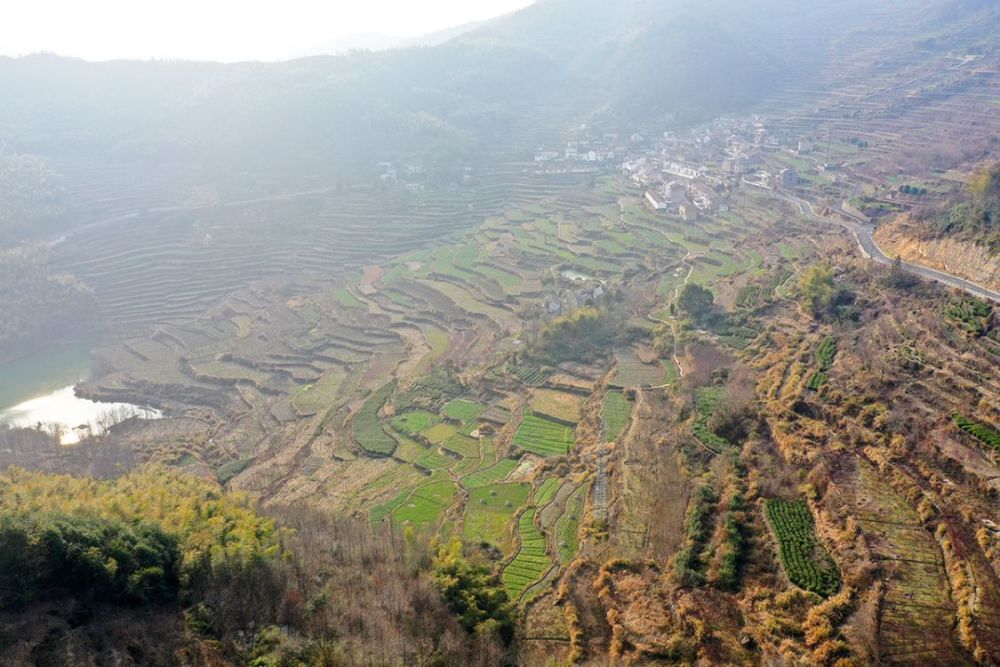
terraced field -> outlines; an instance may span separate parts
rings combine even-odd
[[[501,552],[508,553],[511,549],[511,533],[510,529],[515,513],[525,504],[530,492],[530,485],[521,483],[513,484],[496,484],[474,488],[470,494],[465,513],[464,538],[472,543],[487,543],[499,548]]]
[[[386,385],[366,400],[360,411],[352,420],[352,435],[356,443],[363,449],[371,454],[387,456],[392,454],[395,450],[397,445],[396,440],[386,432],[377,414],[386,403],[393,388],[391,385]]]
[[[611,390],[606,393],[602,406],[602,416],[604,423],[604,441],[609,442],[615,442],[627,424],[632,412],[632,403],[626,399],[621,391]]]
[[[439,523],[444,512],[452,503],[457,489],[453,482],[446,480],[442,480],[421,486],[389,505],[395,505],[391,510],[390,515],[394,524],[401,525],[411,525],[415,528],[426,531],[435,528]]]
[[[770,499],[765,504],[765,513],[779,546],[779,551],[783,567],[792,582],[800,587],[824,596],[830,596],[838,591],[840,584],[840,576],[836,566],[824,548],[819,543],[815,534],[814,522],[808,505],[802,501],[788,501],[777,499]]]
[[[518,520],[518,550],[515,556],[503,569],[502,580],[510,595],[515,599],[519,598],[527,588],[543,577],[553,565],[546,551],[545,539],[534,524],[535,510],[531,508],[523,512]]]
[[[633,350],[616,351],[616,372],[611,385],[619,388],[626,387],[659,386],[664,384],[669,380],[668,372],[663,364],[658,361],[650,363],[645,363],[638,358]]]
[[[572,428],[532,414],[526,414],[514,437],[513,444],[520,447],[526,451],[545,456],[561,455],[566,453],[572,448],[574,441]]]
[[[522,199],[529,202],[556,192],[566,184],[566,179],[553,179],[548,187],[509,170],[482,189],[422,194],[393,204],[365,193],[342,194],[328,189],[217,204],[169,207],[145,206],[171,196],[165,192],[151,193],[132,202],[121,200],[101,213],[108,222],[96,225],[56,249],[59,261],[94,288],[103,319],[135,328],[151,323],[189,319],[225,295],[253,281],[280,275],[291,265],[304,274],[330,275],[330,267],[357,268],[377,258],[397,255],[455,230],[467,229],[500,210],[504,203]],[[296,234],[275,233],[284,227],[274,222],[281,220],[296,220]],[[341,307],[357,308],[356,299],[338,291]],[[375,226],[381,231],[376,236],[369,233]]]
[[[881,614],[880,643],[881,655],[895,664],[917,665],[936,664],[966,664],[967,660],[958,646],[952,631],[956,610],[952,600],[941,552],[931,535],[925,531],[915,510],[879,478],[876,471],[863,462],[859,462],[838,479],[837,490],[851,504],[859,519],[863,533],[871,548],[888,572]]]
[[[533,393],[530,405],[531,411],[538,416],[551,418],[557,421],[573,424],[577,423],[581,417],[582,397],[571,393],[546,389],[536,389]]]
[[[579,526],[583,513],[586,494],[586,486],[580,486],[569,497],[566,503],[565,510],[555,523],[554,530],[555,541],[560,562],[565,566],[576,556],[579,549]]]
[[[391,423],[393,428],[403,433],[413,435],[422,433],[430,428],[440,422],[440,417],[432,413],[424,411],[413,411],[404,413],[393,418]]]
[[[731,443],[715,433],[708,426],[708,420],[724,399],[724,390],[719,387],[706,386],[698,388],[695,393],[696,416],[692,432],[704,446],[716,453],[720,453],[731,447]]]
[[[517,468],[518,463],[515,459],[504,458],[492,465],[461,479],[462,485],[468,489],[475,489],[497,483],[504,480]]]
[[[718,495],[705,512],[721,508],[731,493],[749,486],[736,467],[774,466],[775,475],[752,473],[765,498],[823,492],[808,476],[824,455],[850,457],[864,446],[838,440],[819,419],[854,389],[840,385],[854,354],[853,324],[818,324],[806,332],[796,305],[768,285],[772,276],[793,277],[785,262],[805,263],[814,249],[793,234],[773,250],[753,240],[762,228],[785,215],[777,208],[682,223],[656,216],[631,203],[625,190],[600,179],[607,196],[581,189],[556,199],[525,191],[521,200],[461,213],[486,220],[464,235],[444,238],[449,222],[419,221],[442,240],[413,250],[395,232],[382,239],[398,256],[332,276],[329,268],[340,251],[307,261],[323,284],[271,282],[230,295],[196,325],[175,321],[159,326],[155,336],[106,351],[112,385],[135,387],[197,414],[223,452],[207,462],[233,487],[259,493],[265,503],[317,502],[325,509],[367,515],[372,523],[414,528],[423,537],[487,544],[502,553],[496,568],[510,595],[535,614],[534,600],[545,600],[556,617],[552,636],[603,650],[618,640],[625,661],[645,650],[655,657],[662,624],[642,639],[635,620],[655,610],[710,608],[732,633],[763,644],[771,631],[782,635],[768,650],[798,664],[814,664],[803,638],[807,603],[780,608],[789,616],[757,628],[721,616],[737,608],[751,620],[786,584],[754,549],[741,551],[757,600],[749,600],[738,576],[722,587],[714,577],[730,527],[709,515],[698,529],[697,572],[709,584],[675,587],[672,574],[634,563],[671,563],[684,536],[684,513],[696,474]],[[964,655],[951,636],[956,611],[936,544],[906,500],[857,471],[846,486],[863,490],[849,500],[886,576],[878,649],[890,659],[911,664],[959,664]],[[726,373],[714,373],[698,391],[652,353],[650,311],[668,321],[670,299],[689,266],[717,292],[719,309],[746,319],[748,331],[721,334],[711,342],[731,348],[726,367],[759,373],[760,419],[769,422],[740,443],[729,443],[708,429],[709,419],[726,396]],[[584,302],[577,292],[601,282],[627,300],[626,320],[636,337],[622,342],[614,357],[559,364],[534,356],[532,344],[544,324]],[[785,569],[793,583],[831,597],[837,590],[811,516],[790,510],[772,523]],[[992,392],[989,350],[956,325],[963,355],[921,352],[934,369],[957,367],[955,385]],[[767,514],[750,502],[738,520],[746,541],[767,556]],[[928,411],[941,389],[931,372],[908,380]],[[360,209],[338,211],[332,202],[313,212],[340,225]],[[620,558],[609,576],[628,585],[594,587],[600,567]],[[320,254],[332,242],[322,221],[307,242]],[[805,391],[811,373],[831,371],[819,394]],[[811,445],[824,452],[799,473],[797,457]],[[191,236],[209,257],[217,232]],[[939,421],[942,447],[963,434]],[[834,364],[834,347],[820,343],[832,332],[844,342]],[[309,253],[304,246],[294,252],[278,249],[268,262]],[[690,637],[678,633],[675,646],[688,651]],[[909,340],[929,339],[911,323]],[[743,457],[712,455],[743,447]],[[722,639],[703,654],[716,660]],[[825,531],[822,542],[843,562]],[[180,293],[177,313],[191,306]],[[882,418],[873,412],[864,429]],[[863,433],[852,421],[848,433]]]
[[[464,424],[468,424],[479,418],[487,408],[483,405],[462,399],[457,399],[445,405],[443,411],[446,416],[456,420]]]

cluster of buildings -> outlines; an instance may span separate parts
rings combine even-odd
[[[665,132],[661,138],[637,151],[629,152],[621,164],[622,174],[645,192],[646,203],[651,209],[668,213],[690,220],[701,215],[729,211],[729,194],[736,188],[749,187],[767,190],[793,190],[799,186],[801,177],[798,168],[806,163],[817,172],[831,171],[835,167],[813,155],[816,148],[810,139],[797,137],[787,130],[771,130],[764,118],[756,117],[749,119],[735,119],[721,118],[709,125],[691,129],[684,133]]]
[[[421,192],[426,188],[426,173],[422,164],[416,163],[410,163],[398,166],[392,162],[384,161],[377,163],[376,168],[379,183],[389,186],[401,186],[405,190],[414,194]]]
[[[624,137],[617,133],[596,134],[585,128],[580,128],[581,137],[567,142],[557,148],[539,148],[533,156],[537,172],[550,173],[570,173],[597,172],[614,167],[636,142],[644,141],[643,137],[636,135]]]
[[[570,287],[558,289],[557,294],[551,294],[544,299],[543,306],[548,315],[558,315],[572,312],[581,307],[597,303],[600,299],[608,294],[607,286],[603,281],[571,271],[563,271],[560,278],[569,283]]]

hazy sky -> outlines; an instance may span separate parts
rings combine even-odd
[[[405,37],[412,37],[505,13],[531,4],[532,0],[93,0],[0,0],[0,55],[19,55],[43,51],[95,60],[122,58],[171,58],[225,60],[274,60],[321,52],[345,37],[369,33]]]

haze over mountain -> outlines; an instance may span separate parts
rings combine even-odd
[[[157,62],[88,63],[49,56],[0,59],[0,84],[5,92],[0,111],[0,151],[47,156],[194,161],[212,170],[238,164],[250,170],[296,164],[336,174],[351,173],[374,160],[422,153],[432,162],[443,145],[456,151],[489,150],[518,135],[518,127],[544,124],[546,114],[564,115],[568,127],[597,113],[617,114],[622,120],[662,118],[669,114],[681,120],[696,120],[741,108],[815,74],[843,41],[869,29],[872,15],[889,23],[884,41],[892,42],[892,14],[914,12],[914,6],[890,2],[872,9],[871,3],[768,0],[753,4],[724,0],[629,0],[615,4],[589,0],[545,0],[434,47],[305,59],[277,64],[232,64]],[[926,24],[938,26],[943,34],[966,23],[983,4],[967,0],[923,0],[919,5]]]

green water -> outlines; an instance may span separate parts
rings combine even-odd
[[[36,398],[75,384],[87,377],[91,367],[90,343],[78,342],[54,346],[0,366],[0,412],[29,399]]]

